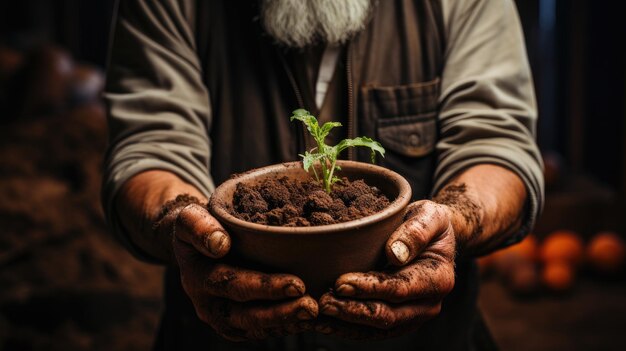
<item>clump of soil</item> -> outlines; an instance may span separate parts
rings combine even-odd
[[[267,179],[257,185],[252,186],[241,183],[238,184],[233,197],[233,206],[230,211],[232,215],[243,220],[260,224],[297,227],[324,225],[350,221],[374,214],[380,211],[389,205],[390,201],[378,188],[367,185],[363,180],[350,181],[346,177],[334,185],[333,190],[330,194],[326,193],[320,183],[314,180],[300,181],[291,180],[286,177]]]

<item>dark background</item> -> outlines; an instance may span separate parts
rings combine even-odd
[[[139,263],[117,246],[106,233],[98,203],[99,167],[105,143],[106,129],[101,102],[89,87],[101,87],[114,0],[25,0],[0,2],[0,206],[0,222],[4,230],[0,242],[0,349],[148,349],[160,309],[160,268]],[[538,141],[546,160],[547,196],[545,212],[534,231],[540,238],[557,229],[572,229],[585,239],[601,229],[625,233],[626,187],[626,21],[620,0],[518,0],[517,5],[522,19],[536,88],[539,110]],[[523,302],[511,298],[495,283],[486,283],[480,300],[497,340],[507,349],[588,349],[600,340],[601,349],[625,349],[626,343],[616,326],[626,323],[613,315],[626,315],[624,279],[611,282],[581,279],[573,293]],[[46,63],[70,61],[72,87],[58,86],[59,79],[47,74]],[[72,90],[71,97],[38,99],[40,92]],[[17,74],[10,73],[11,62],[26,62]],[[522,343],[525,333],[532,333],[537,343]]]

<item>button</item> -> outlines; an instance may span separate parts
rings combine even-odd
[[[414,133],[409,136],[409,140],[408,140],[410,145],[413,146],[418,146],[420,140],[419,135]]]

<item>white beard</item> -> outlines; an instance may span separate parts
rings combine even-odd
[[[261,20],[265,29],[277,42],[290,47],[302,48],[321,41],[331,45],[342,44],[364,28],[368,21],[373,0],[262,0]]]

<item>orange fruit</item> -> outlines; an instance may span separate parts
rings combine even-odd
[[[624,242],[616,233],[610,232],[600,232],[593,237],[589,243],[586,252],[588,261],[594,268],[603,273],[614,273],[623,268],[626,258],[626,246]]]
[[[501,275],[508,275],[512,265],[519,261],[528,261],[533,262],[536,260],[537,252],[537,245],[535,237],[530,233],[525,239],[518,243],[495,252],[488,256],[489,267]]]
[[[544,285],[552,291],[561,292],[569,290],[574,285],[575,273],[572,266],[563,261],[553,261],[548,263],[544,266],[541,279]]]
[[[535,236],[532,234],[527,235],[521,242],[511,246],[505,250],[516,253],[528,260],[533,261],[536,259],[537,253],[537,242]]]
[[[577,233],[571,231],[559,230],[548,235],[543,242],[540,251],[540,259],[546,264],[556,261],[561,261],[571,265],[577,266],[583,261],[584,249],[583,241]]]

